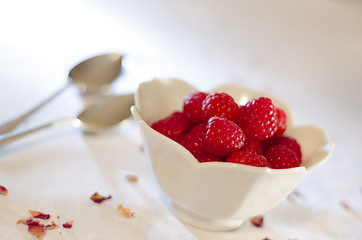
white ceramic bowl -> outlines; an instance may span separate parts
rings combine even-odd
[[[205,229],[217,231],[229,230],[239,227],[243,221],[257,215],[263,214],[275,206],[285,198],[308,173],[312,169],[318,166],[327,160],[333,147],[322,130],[314,126],[307,126],[295,127],[289,110],[286,105],[262,92],[256,92],[234,85],[225,85],[209,91],[227,92],[240,104],[244,104],[250,99],[261,96],[270,97],[275,105],[281,107],[286,113],[288,117],[288,127],[285,135],[295,138],[301,145],[303,157],[303,166],[289,169],[273,169],[221,162],[215,162],[199,163],[190,152],[179,144],[152,129],[150,124],[169,115],[176,110],[182,111],[184,97],[190,92],[197,91],[194,87],[183,81],[176,79],[155,79],[140,84],[135,95],[135,104],[132,108],[132,113],[139,125],[145,149],[151,161],[154,174],[162,191],[168,196],[171,208],[175,215],[189,224]]]

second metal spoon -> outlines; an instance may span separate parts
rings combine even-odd
[[[115,125],[119,123],[128,118],[131,114],[130,109],[134,104],[134,94],[126,94],[128,95],[111,96],[107,97],[102,101],[92,106],[87,108],[82,112],[75,118],[68,118],[62,119],[45,124],[23,132],[4,138],[0,140],[0,146],[4,145],[26,136],[40,130],[51,127],[56,126],[60,124],[70,123],[75,127],[79,127],[83,129],[88,132],[96,132],[101,130]]]

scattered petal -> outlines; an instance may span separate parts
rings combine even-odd
[[[105,197],[101,195],[97,193],[99,192],[96,192],[89,198],[93,201],[99,204],[108,199],[111,199],[112,196],[110,195],[106,197]]]
[[[300,192],[297,190],[295,190],[291,192],[287,197],[287,199],[291,200],[292,201],[293,201],[297,198],[301,196]]]
[[[43,224],[39,224],[37,225],[29,225],[28,227],[28,231],[35,235],[39,240],[42,239],[45,233],[46,229],[44,225]]]
[[[27,224],[28,219],[22,218],[23,219],[19,219],[17,222],[17,224],[23,223],[21,224]],[[31,219],[32,219],[32,218],[31,217]]]
[[[30,214],[33,215],[28,218],[23,218],[18,220],[16,224],[23,224],[28,226],[28,231],[30,232],[37,237],[37,239],[41,240],[45,234],[48,229],[50,230],[55,228],[59,226],[54,222],[56,221],[51,221],[51,223],[45,225],[40,222],[41,221],[49,220],[50,216],[49,214],[45,214],[41,212],[37,211],[29,210]],[[73,220],[67,222],[62,226],[65,228],[71,228],[73,223]],[[56,217],[59,219],[59,216]]]
[[[46,228],[44,224],[40,224],[39,220],[32,218],[34,217],[30,217],[27,219],[24,218],[17,221],[17,224],[21,224],[20,223],[24,224],[28,226],[28,231],[35,235],[38,239],[42,239],[45,233],[46,229]]]
[[[54,221],[51,221],[51,224],[46,225],[45,227],[48,229],[53,229],[58,226]]]
[[[263,225],[263,216],[259,215],[260,216],[257,216],[250,218],[251,223],[255,226],[258,227],[262,227]]]
[[[123,207],[122,203],[121,205],[120,203],[117,208],[118,208],[118,209],[126,218],[134,216],[135,213],[130,210],[130,209]]]
[[[5,195],[9,194],[8,193],[8,192],[7,188],[1,185],[0,186],[0,194]]]
[[[44,219],[49,219],[50,217],[50,215],[48,214],[43,213],[39,211],[29,210],[30,214],[35,218]]]
[[[24,218],[17,221],[17,224],[21,224],[19,223],[30,226],[32,225],[35,226],[39,226],[40,224],[39,220],[34,219],[33,217],[30,217],[26,219]]]
[[[39,220],[33,219],[35,218],[30,218],[28,219],[27,219],[25,224],[29,226],[37,226],[41,225]]]
[[[137,182],[138,181],[138,177],[134,175],[127,175],[126,177],[129,182]]]
[[[261,240],[272,240],[270,238],[266,237]]]
[[[64,228],[69,228],[67,229],[72,228],[73,224],[74,221],[72,220],[70,220],[68,221],[62,225]]]
[[[350,206],[346,201],[342,200],[341,202],[340,200],[340,205],[343,209],[348,210],[350,210]]]

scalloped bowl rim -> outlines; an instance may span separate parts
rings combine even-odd
[[[327,155],[317,161],[313,164],[307,167],[301,166],[293,168],[281,169],[274,169],[267,167],[257,167],[240,164],[221,162],[207,162],[201,163],[186,149],[180,144],[167,137],[151,128],[151,127],[143,118],[136,105],[131,107],[131,112],[142,128],[164,143],[175,149],[189,161],[193,167],[200,168],[214,168],[239,169],[243,171],[271,174],[289,174],[293,172],[309,171],[326,162],[330,155],[334,147],[325,132],[317,126],[311,125],[302,125],[301,127],[312,127],[324,134],[326,144],[322,147],[326,147]],[[282,105],[283,110],[288,114],[288,129],[294,129],[299,128],[294,123],[292,115],[287,105],[278,99],[273,97],[266,93],[245,88],[235,84],[224,84],[211,89],[208,92],[224,91],[226,89],[237,89],[238,92],[242,91],[251,95],[270,97],[275,104],[276,101],[278,105]],[[138,88],[142,88],[142,84],[148,84],[155,82],[165,81],[165,79],[160,79],[157,78],[140,84]],[[166,81],[182,82],[188,85],[188,83],[178,79],[171,78]],[[138,89],[135,97],[137,103],[138,93]],[[194,88],[195,92],[198,89]]]

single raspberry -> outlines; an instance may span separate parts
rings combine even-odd
[[[282,136],[285,131],[287,127],[287,116],[285,112],[280,108],[276,107],[276,111],[277,125],[277,129],[273,136],[277,138]]]
[[[205,155],[199,155],[197,158],[197,159],[200,163],[207,162],[222,162],[222,158],[208,155],[204,154]]]
[[[274,144],[280,146],[282,146],[286,147],[291,150],[296,154],[299,164],[302,162],[302,155],[301,148],[299,144],[296,139],[289,137],[283,136],[276,140]]]
[[[228,155],[232,152],[236,150],[241,148],[244,144],[245,138],[244,134],[238,125],[233,122],[228,120],[225,118],[213,117],[209,119],[207,125],[207,129],[204,144],[203,144],[205,152],[213,156],[224,157]]]
[[[184,118],[183,113],[179,112],[174,112],[173,114],[166,118],[160,120],[152,124],[151,127],[155,130],[164,135],[170,138],[175,141],[180,143],[184,136],[184,133],[190,128],[190,124],[188,120]]]
[[[258,140],[264,140],[271,137],[277,129],[277,124],[276,111],[271,99],[264,97],[260,97],[250,100],[245,106],[241,106],[239,114],[236,120],[236,122],[242,129],[246,136],[254,138]]]
[[[202,103],[208,94],[203,92],[193,92],[186,96],[184,100],[183,111],[184,114],[186,119],[187,119],[193,124],[201,123],[202,121],[202,113],[203,115],[202,108]]]
[[[248,150],[250,152],[261,155],[263,151],[262,148],[261,142],[253,138],[246,138],[244,143],[244,147],[243,145],[242,150]]]
[[[264,155],[267,160],[272,168],[279,169],[291,168],[300,166],[297,157],[295,153],[289,149],[283,146],[279,146],[273,145],[275,146],[270,146],[266,151]]]
[[[203,121],[207,121],[212,117],[216,116],[218,117],[222,117],[227,119],[233,121],[235,120],[237,115],[238,115],[238,105],[231,96],[226,93],[215,92],[210,94],[205,98],[205,99],[202,104],[203,117]]]
[[[267,167],[269,166],[268,162],[264,156],[250,152],[247,150],[236,150],[227,157],[226,162],[228,162],[242,164],[260,167]]]
[[[203,150],[202,146],[205,138],[206,132],[206,123],[201,123],[191,128],[191,130],[190,131],[186,133],[181,143],[184,147],[188,150],[196,157],[202,154],[203,154]]]

